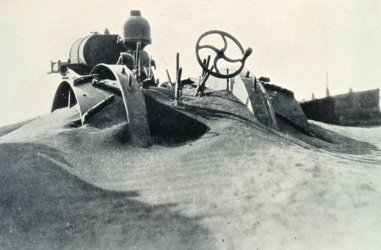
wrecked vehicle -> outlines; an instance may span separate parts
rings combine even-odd
[[[107,29],[105,34],[91,34],[74,42],[70,50],[68,62],[59,61],[51,63],[51,73],[61,73],[62,81],[58,87],[53,101],[52,110],[68,107],[77,107],[79,112],[78,125],[88,124],[100,128],[123,123],[117,138],[130,144],[147,147],[155,143],[167,143],[197,139],[214,126],[213,119],[228,117],[239,120],[246,124],[252,124],[275,132],[279,131],[291,134],[301,139],[321,137],[323,139],[328,136],[319,136],[321,131],[308,122],[299,104],[295,99],[293,92],[270,83],[270,79],[266,77],[256,77],[245,65],[247,59],[252,53],[251,47],[245,50],[238,40],[228,33],[216,30],[206,32],[199,37],[195,47],[196,57],[201,69],[201,75],[194,78],[183,78],[179,53],[176,57],[176,75],[173,80],[167,71],[168,81],[159,82],[155,77],[155,69],[156,63],[144,49],[151,43],[150,26],[147,20],[141,16],[141,12],[134,9],[124,25],[124,37],[109,33]],[[233,58],[226,52],[232,47],[239,53],[239,57]],[[222,49],[208,42],[211,37],[223,44]],[[219,67],[222,61],[231,66],[225,68]]]

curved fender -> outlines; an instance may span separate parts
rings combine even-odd
[[[227,80],[226,89],[229,91],[246,106],[257,120],[266,126],[274,129],[279,130],[273,106],[266,90],[260,82],[256,81],[256,78],[248,74],[242,72],[248,72],[248,70],[244,68],[240,74]],[[213,79],[209,79],[207,83],[209,88],[214,89],[221,89],[221,79],[216,80],[212,78]]]
[[[120,65],[113,65],[99,64],[93,68],[91,75],[97,74],[97,78],[104,80],[106,79],[112,81],[120,91],[123,99],[123,103],[126,111],[126,122],[125,131],[132,144],[146,147],[152,144],[147,118],[147,114],[145,100],[139,84],[131,72],[127,67]],[[94,87],[92,83],[93,77],[83,76],[78,75],[71,72],[75,77],[67,79],[61,82],[55,94],[52,107],[52,112],[57,109],[61,108],[70,107],[78,103],[78,108],[82,125],[86,123],[87,114],[96,107],[101,105],[112,99],[113,95],[109,91]]]
[[[146,147],[152,144],[152,142],[147,117],[147,113],[145,99],[142,91],[138,82],[133,75],[133,74],[126,66],[120,65],[115,65],[99,64],[91,70],[91,74],[98,74],[100,79],[108,79],[113,80],[117,83],[122,95],[123,101],[125,107],[126,113],[127,126],[126,127],[129,139],[134,144]]]
[[[61,82],[55,94],[51,111],[61,108],[75,106],[73,105],[78,104],[78,108],[82,125],[86,124],[86,116],[87,112],[97,105],[103,101],[108,99],[111,95],[107,91],[99,90],[93,87],[90,81],[77,85],[74,83],[74,79],[69,79],[66,81]]]
[[[228,87],[231,92],[244,104],[248,107],[248,108],[259,121],[265,125],[274,129],[279,130],[278,124],[275,116],[275,112],[272,103],[266,90],[259,81],[258,81],[253,77],[242,73],[237,76],[230,79]]]

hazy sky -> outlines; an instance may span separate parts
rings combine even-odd
[[[381,1],[377,0],[302,1],[290,0],[286,1],[274,0],[262,1],[250,0],[219,1],[213,0],[198,2],[189,0],[177,1],[172,0],[158,1],[111,1],[32,1],[0,0],[0,125],[18,121],[49,112],[55,90],[60,81],[59,75],[45,75],[50,67],[50,60],[62,59],[67,61],[70,47],[76,39],[87,35],[94,31],[102,32],[107,27],[113,33],[122,34],[122,27],[131,9],[140,9],[151,25],[153,44],[146,48],[152,55],[158,66],[157,76],[164,80],[166,67],[174,74],[176,52],[180,52],[184,77],[197,75],[201,72],[195,57],[194,47],[198,36],[210,29],[219,29],[230,33],[240,40],[244,48],[252,47],[254,52],[247,62],[247,67],[253,70],[256,76],[269,76],[274,83],[294,91],[298,99],[309,99],[313,91],[318,98],[324,96],[325,90],[326,72],[329,71],[329,86],[332,95],[347,92],[350,86],[354,91],[381,87],[381,70]]]

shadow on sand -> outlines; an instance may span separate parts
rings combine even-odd
[[[153,206],[133,199],[138,196],[138,192],[120,192],[108,191],[97,188],[64,170],[59,164],[68,164],[59,152],[49,147],[31,143],[18,144],[14,143],[0,144],[0,172],[0,249],[7,249],[77,249],[81,248],[90,249],[212,249],[212,240],[208,230],[199,225],[200,218],[188,218],[175,211],[176,207],[174,204],[157,205]]]

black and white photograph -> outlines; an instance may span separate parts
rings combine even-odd
[[[90,249],[181,250],[354,249],[381,249],[381,118],[380,103],[381,69],[381,0],[337,0],[267,0],[152,1],[146,0],[76,0],[54,1],[0,0],[0,249]]]

